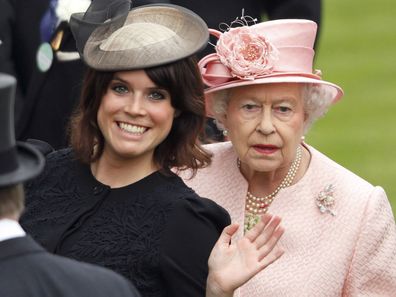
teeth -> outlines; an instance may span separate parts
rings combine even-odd
[[[125,123],[119,123],[119,126],[121,129],[130,133],[137,134],[141,134],[145,132],[146,130],[146,128],[139,126],[137,126]]]

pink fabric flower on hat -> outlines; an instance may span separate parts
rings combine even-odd
[[[231,29],[220,36],[216,46],[216,50],[221,62],[230,69],[232,75],[241,79],[253,79],[258,76],[269,74],[273,72],[273,68],[278,58],[278,50],[262,35],[255,33],[250,27],[244,26]]]

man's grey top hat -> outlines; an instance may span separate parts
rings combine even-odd
[[[115,71],[141,69],[158,66],[177,61],[190,56],[206,47],[209,37],[207,25],[197,14],[180,6],[168,4],[154,4],[137,7],[130,10],[130,0],[114,0],[109,4],[108,0],[93,0],[91,5],[85,13],[76,13],[71,16],[70,25],[80,54],[85,63],[93,69],[104,71]]]
[[[0,72],[0,188],[18,184],[34,177],[40,173],[44,166],[44,157],[35,148],[28,144],[20,142],[16,142],[15,138],[14,123],[14,107],[16,80],[14,77]]]

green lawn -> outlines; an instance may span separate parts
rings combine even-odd
[[[392,0],[379,0],[374,2],[367,0],[356,1],[334,0],[323,0],[323,18],[316,57],[315,68],[322,70],[324,79],[334,82],[343,87],[345,95],[341,101],[331,108],[325,117],[316,122],[307,136],[307,142],[311,144],[347,168],[374,184],[384,187],[392,204],[393,210],[396,215],[396,16],[396,2]]]

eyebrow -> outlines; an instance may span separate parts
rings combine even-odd
[[[276,97],[272,99],[272,102],[278,104],[282,102],[287,102],[294,103],[298,102],[298,98],[291,95],[285,95],[287,96]],[[262,101],[262,99],[261,99],[254,94],[246,96],[244,98],[240,98],[242,99],[256,101]],[[266,99],[265,101],[267,101]]]
[[[128,84],[128,81],[125,80],[115,75],[114,75],[112,79],[113,82],[114,80],[122,82]]]
[[[114,75],[114,78],[113,76],[112,81],[118,81],[128,85],[131,85],[129,81],[123,79],[116,75]],[[160,87],[158,86],[153,83],[154,85],[147,88],[149,90],[163,90],[168,92],[169,91],[162,87]]]
[[[298,100],[298,98],[291,96],[285,96],[281,97],[273,99],[273,100],[275,103],[288,102],[297,102]]]

